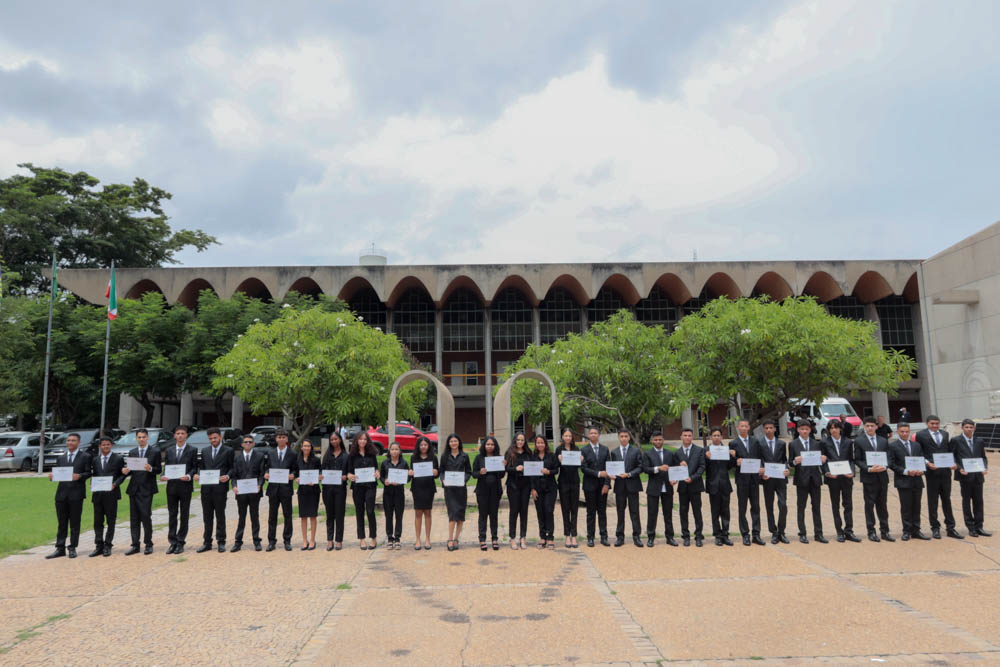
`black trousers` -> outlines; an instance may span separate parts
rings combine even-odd
[[[167,491],[168,521],[168,540],[171,545],[184,545],[188,531],[191,499],[192,495],[191,490],[176,492]]]
[[[744,484],[737,484],[737,494],[739,523],[741,535],[746,536],[752,535],[759,536],[761,531],[760,498],[760,484],[755,480]],[[750,510],[751,521],[748,525],[746,515],[748,503]]]
[[[557,495],[557,490],[554,488],[544,491],[539,491],[534,502],[539,529],[539,535],[541,540],[554,540],[554,512]]]
[[[920,517],[921,499],[923,490],[920,486],[915,488],[896,488],[899,494],[902,529],[903,535],[908,534],[912,535],[920,530]]]
[[[383,509],[385,517],[386,531],[386,536],[391,541],[398,541],[401,535],[403,515],[405,504],[405,486],[389,486],[383,488]]]
[[[144,495],[129,495],[130,511],[130,522],[132,545],[134,547],[139,547],[141,534],[144,535],[144,545],[148,546],[152,546],[152,522],[151,518],[153,497]]]
[[[516,535],[521,538],[526,537],[527,531],[527,520],[530,496],[530,488],[525,484],[523,487],[515,489],[508,486],[508,495],[510,516],[509,525],[509,535],[512,540]],[[520,521],[520,526],[518,529],[518,521]]]
[[[689,529],[689,509],[693,513],[695,530],[694,537],[703,539],[702,495],[701,491],[694,492],[689,490],[687,483],[681,482],[678,485],[679,507],[679,514],[682,537],[688,540],[691,536]]]
[[[664,533],[666,537],[674,537],[673,512],[673,487],[667,484],[667,491],[661,491],[660,496],[647,495],[647,534],[650,539],[655,537],[658,520],[658,516],[661,505],[665,527]]]
[[[209,485],[207,492],[206,487],[202,487],[201,498],[204,525],[203,538],[204,544],[212,545],[213,524],[214,524],[216,540],[220,545],[225,544],[227,532],[225,510],[227,500],[226,485],[221,484],[217,485]],[[215,486],[219,488],[210,488]]]
[[[239,518],[234,540],[236,544],[242,544],[248,511],[250,515],[252,538],[254,544],[260,543],[260,527],[259,508],[261,497],[260,493],[252,494],[240,494],[236,496]]]
[[[835,478],[829,478],[827,482],[836,534],[853,534],[853,479],[841,476]]]
[[[92,495],[94,515],[95,548],[112,547],[115,532],[118,506],[118,499],[110,492],[99,492]],[[108,526],[105,532],[105,522]]]
[[[375,506],[376,488],[374,484],[366,484],[365,486],[355,485],[352,489],[352,494],[353,500],[356,510],[356,517],[357,535],[359,540],[365,538],[365,527],[367,518],[368,530],[368,537],[374,540],[377,534],[377,529],[375,515]]]
[[[498,513],[500,501],[500,494],[494,491],[476,493],[478,508],[478,524],[479,538],[480,542],[485,542],[487,533],[487,522],[489,522],[492,540],[498,540]]]
[[[578,517],[580,488],[577,484],[576,486],[560,487],[559,494],[559,499],[562,517],[562,521],[565,537],[576,537]]]
[[[978,530],[984,528],[984,498],[983,494],[984,480],[982,474],[976,474],[972,479],[960,480],[963,515],[966,526],[970,531],[974,529]]]
[[[940,523],[938,519],[938,510],[939,500],[943,512],[946,529],[954,529],[956,524],[951,501],[951,495],[952,483],[951,470],[944,471],[928,471],[926,475],[927,501],[930,526],[932,530],[940,530]]]
[[[627,507],[631,525],[633,537],[638,537],[642,534],[639,509],[639,491],[629,492],[615,493],[617,518],[616,529],[616,537],[624,537],[625,533],[625,512]]]
[[[270,545],[276,543],[276,539],[278,520],[278,512],[280,507],[283,517],[283,528],[282,532],[283,542],[288,543],[291,541],[293,533],[293,518],[292,499],[291,495],[285,496],[277,494],[268,497],[269,504],[268,511],[268,541]]]
[[[811,505],[814,535],[823,535],[821,511],[820,505],[822,484],[818,482],[802,485],[796,485],[797,513],[797,522],[798,532],[801,537],[807,535],[805,520],[805,508],[807,500]]]
[[[595,490],[584,490],[586,509],[587,537],[592,540],[595,536],[595,519],[602,538],[607,537],[608,533],[607,528],[607,494],[602,493],[602,487],[599,487]]]
[[[863,492],[867,532],[874,533],[877,515],[882,533],[888,533],[889,529],[887,504],[888,486],[886,482],[877,481],[863,481]]]
[[[713,536],[717,538],[728,537],[730,524],[730,505],[731,491],[722,491],[724,492],[713,494],[709,494]]]
[[[764,479],[763,488],[764,500],[769,532],[773,535],[781,535],[785,533],[787,518],[787,481],[783,479]],[[777,498],[778,516],[776,522],[775,518],[774,505],[775,498]]]
[[[333,541],[339,543],[343,541],[347,491],[346,487],[328,485],[323,487],[322,494],[324,504],[326,508],[326,519],[327,541]]]
[[[70,541],[68,546],[76,549],[78,545],[83,503],[83,499],[77,500],[56,500],[55,504],[57,516],[57,532],[56,547],[60,549],[65,549],[67,533],[69,534]]]

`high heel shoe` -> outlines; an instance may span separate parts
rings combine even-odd
[[[328,551],[333,551],[335,547],[333,542],[329,542],[326,549]]]
[[[486,542],[482,542],[481,541],[480,546],[481,551],[487,551],[487,546]]]
[[[498,540],[494,539],[493,541],[492,539],[492,549],[495,551],[499,550],[500,546],[499,545]]]
[[[523,551],[527,549],[527,543],[526,538],[521,537],[523,538],[520,538],[520,547]]]

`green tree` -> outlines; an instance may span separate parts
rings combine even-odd
[[[20,293],[40,293],[46,290],[51,253],[55,251],[59,265],[77,268],[108,267],[113,259],[121,267],[146,267],[175,262],[174,255],[188,246],[202,251],[217,240],[199,230],[172,231],[161,204],[172,197],[169,193],[137,177],[131,185],[109,184],[97,189],[100,180],[84,172],[70,173],[58,168],[43,168],[27,163],[18,165],[32,174],[16,174],[0,181],[0,255],[8,267],[19,274],[12,286]]]
[[[322,307],[299,310],[288,304],[279,318],[269,323],[254,323],[237,341],[231,349],[214,363],[216,374],[214,385],[217,392],[232,391],[248,404],[255,415],[280,412],[291,421],[298,443],[320,422],[340,423],[354,417],[368,424],[383,423],[387,417],[389,391],[395,379],[409,368],[400,343],[395,337],[363,324],[349,311],[329,312]],[[425,389],[414,382],[400,391],[397,404],[400,414],[413,419]]]
[[[877,339],[874,323],[848,320],[831,315],[811,297],[790,298],[778,303],[764,297],[757,299],[715,299],[697,313],[683,318],[669,339],[674,361],[669,373],[668,386],[677,397],[707,410],[722,400],[739,412],[749,410],[754,428],[764,419],[775,419],[791,408],[806,401],[820,402],[827,397],[851,391],[883,391],[895,395],[900,383],[911,377],[916,367],[914,360],[897,351],[883,349]]]
[[[666,332],[659,326],[652,327],[640,324],[628,310],[622,310],[603,322],[596,323],[583,334],[572,334],[551,344],[529,347],[525,354],[504,373],[503,381],[521,369],[536,368],[547,373],[553,380],[559,396],[561,419],[568,424],[583,420],[600,425],[607,430],[628,429],[643,442],[666,419],[675,418],[678,411],[665,389],[666,370],[671,365]],[[512,412],[521,411],[529,424],[549,421],[550,397],[547,387],[537,381],[525,379],[517,382],[512,390]]]

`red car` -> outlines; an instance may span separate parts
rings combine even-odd
[[[399,443],[402,451],[414,451],[417,439],[424,435],[431,441],[433,450],[437,452],[438,433],[425,433],[412,425],[404,422],[396,424],[395,440]],[[386,427],[370,427],[367,432],[372,442],[382,451],[388,450],[389,438]]]

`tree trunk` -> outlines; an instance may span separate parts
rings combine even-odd
[[[223,408],[223,397],[219,395],[214,397],[214,404],[217,420],[217,425],[220,426],[227,425],[225,412]]]
[[[138,401],[143,407],[145,411],[145,415],[143,423],[144,427],[149,428],[152,422],[155,408],[147,393],[143,392],[139,397],[136,397]]]

